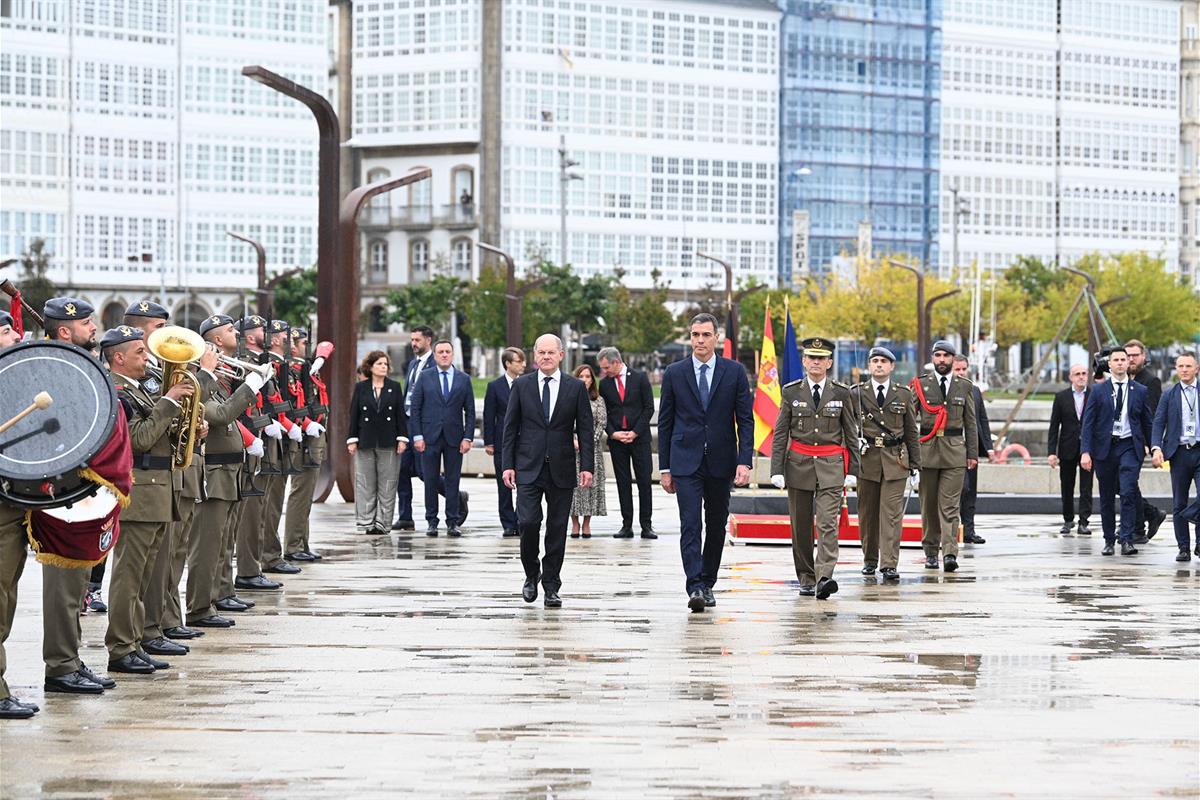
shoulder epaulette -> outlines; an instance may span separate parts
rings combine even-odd
[[[831,383],[836,386],[849,390],[850,386],[848,384],[835,380],[831,380]]]
[[[785,388],[802,383],[804,380],[802,377],[793,381],[791,381],[783,385]]]

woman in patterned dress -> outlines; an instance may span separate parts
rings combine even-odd
[[[605,437],[607,417],[605,403],[599,396],[598,382],[593,368],[585,363],[575,369],[573,375],[583,381],[589,394],[593,419],[595,459],[593,486],[586,488],[576,488],[574,492],[571,513],[572,517],[572,538],[591,538],[590,520],[594,516],[606,516],[604,461],[602,443]],[[580,466],[576,454],[576,467],[578,472]]]

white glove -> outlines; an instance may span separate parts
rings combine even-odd
[[[273,421],[263,429],[263,434],[281,441],[282,435],[282,429],[277,421]]]
[[[325,362],[325,358],[320,356],[319,356],[314,359],[310,368],[310,375],[317,375],[319,371]]]
[[[246,449],[246,452],[252,456],[260,457],[260,458],[264,456],[264,447],[261,439],[256,438]]]
[[[288,438],[295,442],[302,442],[303,434],[298,424],[294,424],[287,432]]]
[[[773,486],[780,489],[784,488],[785,484],[785,479],[783,475],[776,474],[771,476],[771,482]]]
[[[261,374],[257,372],[248,372],[244,379],[244,383],[249,386],[257,394],[262,388],[265,382]]]
[[[846,474],[843,485],[847,489],[853,489],[857,486],[857,481],[856,477],[852,474]]]
[[[318,438],[325,429],[322,425],[314,421],[310,421],[304,428],[304,433],[313,438]]]
[[[914,470],[910,473],[909,484],[913,492],[919,492],[919,471]]]

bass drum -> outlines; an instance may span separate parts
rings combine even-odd
[[[112,435],[120,407],[115,390],[99,360],[82,349],[64,342],[34,342],[19,344],[0,351],[0,423],[9,420],[27,408],[39,392],[46,391],[54,401],[47,409],[35,410],[0,435],[0,500],[16,506],[46,509],[71,505],[97,493],[99,486],[79,475],[79,469],[86,466]]]

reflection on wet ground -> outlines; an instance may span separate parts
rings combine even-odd
[[[408,533],[371,538],[354,535],[347,505],[319,507],[314,516],[314,538],[327,559],[288,580],[283,593],[255,595],[258,606],[229,631],[211,631],[168,671],[146,678],[118,677],[119,688],[101,698],[45,696],[40,688],[40,569],[26,569],[10,648],[8,676],[15,694],[44,708],[32,722],[0,722],[0,797],[262,797],[785,798],[831,796],[1195,796],[1200,782],[1200,647],[1197,561],[1180,569],[1169,542],[1155,541],[1134,558],[1101,558],[1099,541],[1059,538],[1054,520],[1024,516],[980,520],[988,544],[965,549],[959,574],[922,570],[920,552],[904,550],[898,586],[859,576],[859,550],[843,548],[838,575],[842,590],[827,603],[797,596],[789,548],[727,547],[715,610],[691,616],[685,606],[673,507],[659,495],[658,542],[612,540],[613,517],[599,522],[593,540],[569,540],[561,611],[521,603],[518,546],[481,512],[492,485],[479,480],[467,537],[455,540]],[[87,663],[103,667],[104,616],[83,618]]]

